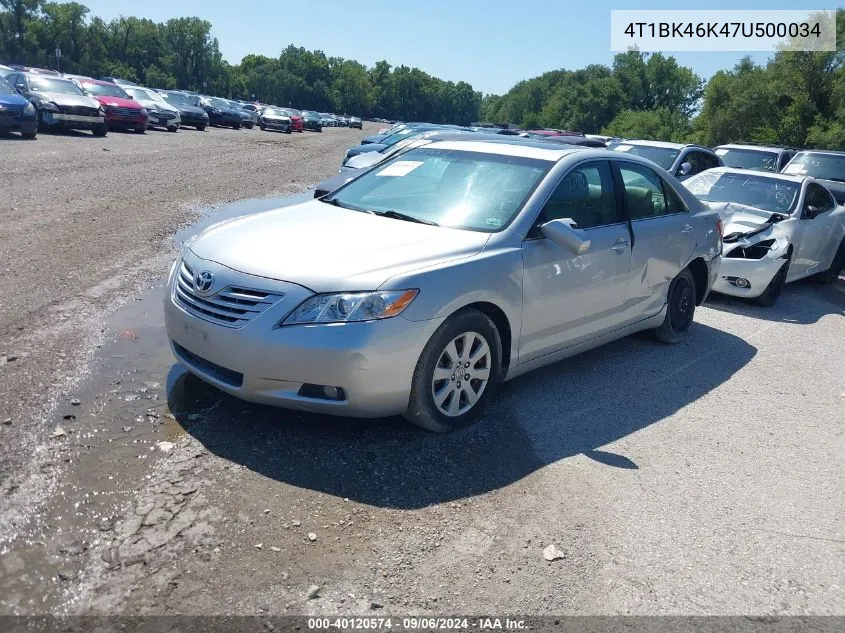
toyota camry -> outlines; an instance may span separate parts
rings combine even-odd
[[[479,417],[500,382],[631,333],[650,329],[661,342],[677,343],[689,333],[696,306],[705,299],[718,271],[721,250],[720,219],[673,178],[645,159],[606,150],[457,140],[436,142],[395,156],[318,200],[218,223],[185,243],[168,276],[164,311],[173,354],[195,375],[224,391],[247,400],[320,413],[368,417],[400,414],[427,430],[442,432],[468,425]]]

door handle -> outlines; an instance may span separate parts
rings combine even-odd
[[[689,224],[685,224],[681,230],[681,232],[687,234],[693,232],[694,228],[693,226]]]
[[[611,250],[618,251],[616,252],[622,251],[627,249],[630,244],[629,240],[622,238],[617,239],[613,246],[612,245]]]

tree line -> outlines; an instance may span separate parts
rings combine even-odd
[[[290,45],[277,57],[247,55],[238,65],[229,64],[221,55],[218,40],[212,36],[210,22],[196,17],[174,18],[162,23],[135,17],[121,17],[106,23],[81,3],[37,0],[0,0],[0,62],[50,68],[58,66],[54,50],[61,49],[60,67],[63,72],[96,76],[116,76],[158,88],[180,88],[236,99],[256,99],[266,103],[316,110],[394,119],[467,124],[479,117],[482,95],[465,82],[445,81],[416,68],[380,61],[370,68],[357,62]]]
[[[249,54],[234,66],[223,59],[209,22],[196,17],[174,18],[162,23],[135,17],[121,17],[106,23],[80,3],[37,0],[0,0],[0,62],[56,67],[55,48],[62,49],[62,71],[97,76],[118,76],[158,88],[181,88],[237,99],[251,98],[279,105],[393,119],[467,124],[481,118],[491,122],[516,124],[525,128],[548,127],[619,136],[714,144],[742,141],[845,149],[845,9],[837,10],[838,49],[830,52],[778,52],[763,66],[744,58],[733,69],[719,71],[707,82],[670,56],[629,51],[615,56],[610,66],[595,64],[576,70],[559,69],[518,83],[504,95],[482,95],[465,82],[445,81],[417,69],[381,61],[372,66],[290,45],[277,57]]]
[[[632,51],[615,55],[611,66],[592,65],[580,70],[556,70],[519,83],[502,96],[484,95],[482,109],[484,118],[493,121],[515,121],[526,127],[550,127],[633,138],[699,143],[710,146],[733,141],[779,144],[845,150],[845,10],[837,9],[837,51],[801,52],[779,51],[764,65],[755,64],[750,58],[743,58],[733,69],[719,71],[706,83],[689,68],[679,66],[673,57]]]

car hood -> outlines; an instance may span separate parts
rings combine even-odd
[[[201,116],[205,114],[205,110],[197,106],[183,105],[174,106],[180,111],[180,113],[193,115],[197,116]]]
[[[100,103],[94,98],[84,95],[73,95],[58,93],[38,92],[32,94],[42,101],[49,101],[61,106],[79,106],[92,108],[96,109],[100,108]]]
[[[26,98],[18,94],[14,93],[8,93],[0,92],[0,105],[7,106],[24,106],[29,102]]]
[[[211,227],[200,235],[190,248],[197,256],[248,274],[295,283],[317,292],[376,290],[395,275],[460,258],[468,257],[481,251],[489,238],[489,234],[427,225],[388,218],[341,208],[315,200],[248,216]]]
[[[95,96],[94,98],[101,104],[105,106],[113,106],[117,107],[139,109],[145,106],[139,102],[131,99],[126,99],[118,97],[108,96]]]
[[[374,144],[369,144],[356,146],[351,148],[347,150],[346,157],[349,158],[360,154],[372,152],[377,152],[381,150],[386,148],[387,146],[380,144],[372,143]]]
[[[135,99],[140,103],[149,110],[158,110],[169,111],[177,113],[180,111],[173,106],[153,100],[143,99]]]
[[[386,156],[379,152],[365,152],[351,157],[343,166],[354,169],[366,169],[386,158]]]
[[[729,202],[710,202],[705,204],[712,210],[717,212],[724,222],[723,235],[727,238],[731,236],[744,236],[748,237],[758,234],[784,219],[787,214],[779,214],[752,206]]]

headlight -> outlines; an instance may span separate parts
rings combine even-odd
[[[393,317],[402,313],[420,292],[414,288],[408,290],[328,294],[313,296],[301,304],[288,317],[277,325],[280,326],[315,323],[339,323],[377,320]]]
[[[24,115],[31,116],[36,114],[36,110],[32,103],[28,102],[23,111]]]
[[[142,107],[140,111],[140,115],[143,116],[148,116],[148,111],[146,108]]]
[[[59,110],[56,104],[53,103],[48,101],[42,101],[40,105],[41,105],[41,108],[47,111],[57,112]]]

